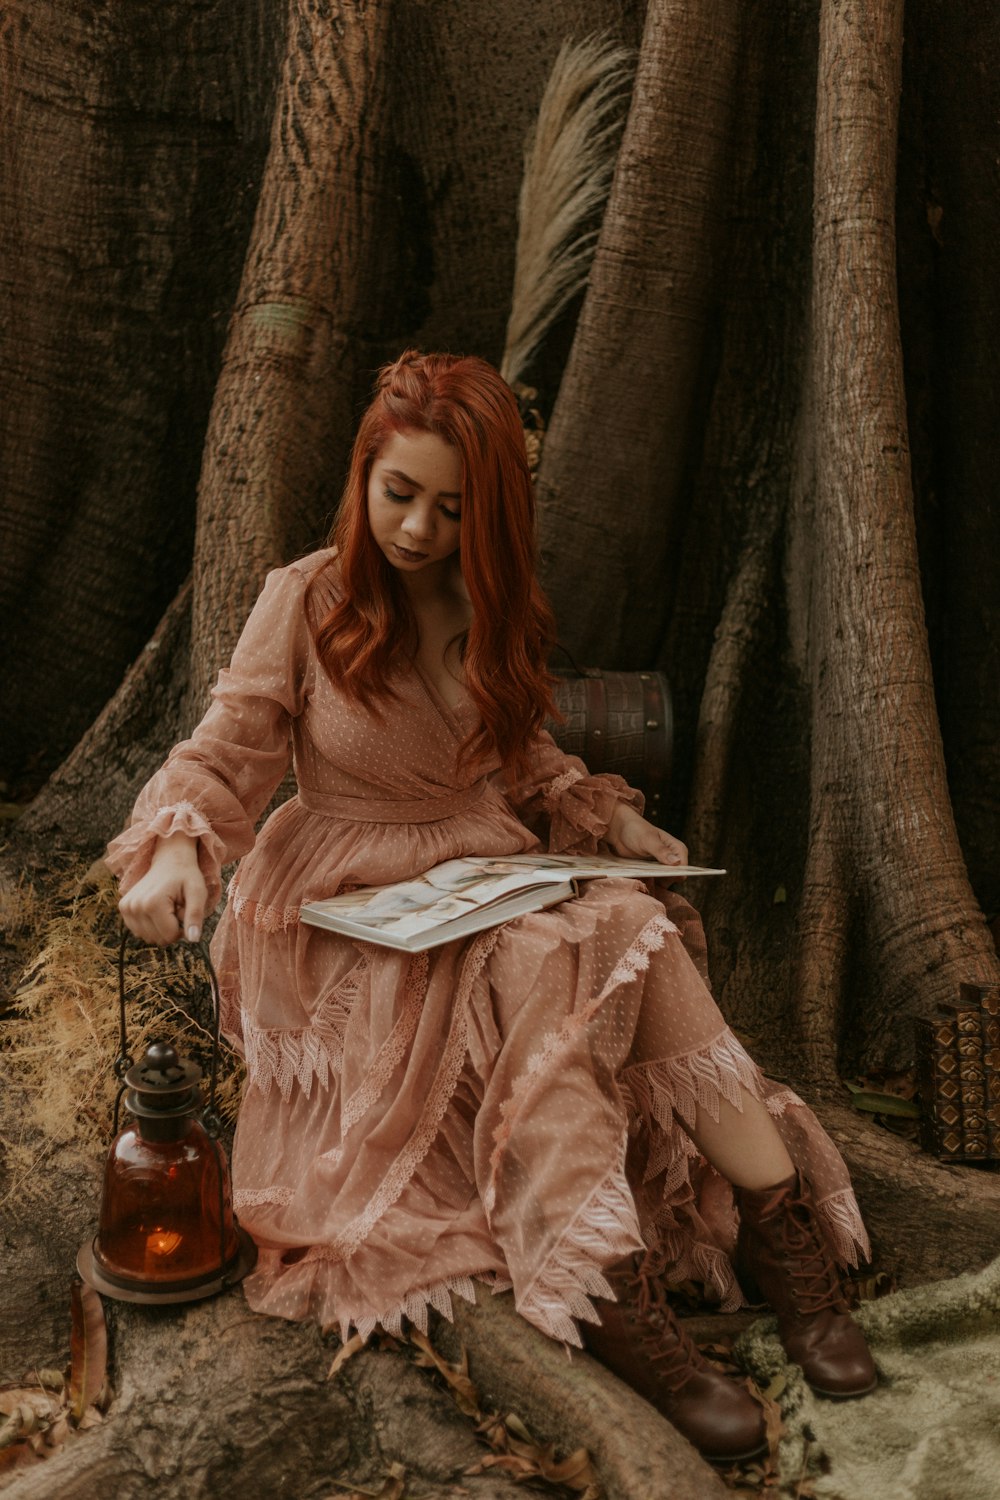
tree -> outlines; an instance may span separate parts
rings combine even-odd
[[[998,19],[982,0],[909,0],[904,45],[902,0],[710,0],[450,6],[299,0],[201,8],[14,0],[0,34],[9,153],[0,167],[7,546],[0,553],[11,721],[4,774],[15,789],[47,781],[18,825],[18,840],[95,853],[122,819],[139,783],[193,719],[267,567],[321,538],[343,473],[352,421],[375,364],[407,344],[500,354],[509,305],[521,145],[561,38],[607,27],[639,51],[633,98],[586,295],[563,315],[531,370],[551,415],[539,480],[542,567],[566,645],[600,666],[664,666],[672,679],[678,728],[672,814],[698,859],[739,872],[702,896],[720,1003],[766,1067],[807,1092],[849,1156],[882,1258],[911,1279],[953,1272],[994,1252],[995,1178],[940,1167],[845,1110],[837,1075],[897,1071],[912,1060],[911,1020],[956,997],[961,980],[1000,980],[987,921],[998,910],[998,513],[991,496],[994,370]]]

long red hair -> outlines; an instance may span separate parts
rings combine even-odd
[[[534,574],[535,507],[522,427],[513,393],[494,368],[480,358],[407,352],[379,371],[374,397],[359,425],[346,485],[330,539],[345,592],[314,630],[319,655],[332,679],[348,696],[366,705],[391,692],[390,674],[414,643],[414,621],[405,591],[371,534],[366,508],[370,469],[388,436],[395,431],[426,431],[438,436],[458,450],[462,465],[460,564],[473,612],[463,653],[466,684],[483,721],[462,749],[473,758],[496,756],[514,773],[523,766],[527,746],[553,708],[546,658],[554,637],[554,619]]]

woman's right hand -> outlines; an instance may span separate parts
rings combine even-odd
[[[159,840],[149,870],[119,901],[119,910],[127,928],[142,941],[161,946],[169,945],[183,937],[193,942],[200,938],[207,902],[207,887],[198,862],[197,840],[182,832]]]

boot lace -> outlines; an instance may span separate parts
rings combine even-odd
[[[689,1380],[704,1367],[704,1360],[694,1343],[683,1329],[669,1304],[662,1282],[656,1277],[640,1269],[622,1278],[620,1298],[626,1304],[631,1322],[636,1326],[639,1344],[646,1358],[657,1366],[657,1373],[673,1394],[678,1393]]]
[[[796,1307],[800,1316],[811,1317],[826,1309],[847,1313],[847,1305],[829,1249],[809,1203],[802,1199],[795,1199],[789,1205],[789,1211],[781,1221],[782,1248],[787,1256],[787,1270]]]

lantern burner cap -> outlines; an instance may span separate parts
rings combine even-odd
[[[199,1081],[202,1075],[198,1064],[180,1059],[171,1044],[156,1040],[147,1047],[143,1058],[124,1075],[128,1090],[125,1101],[127,1109],[139,1116],[164,1118],[189,1112],[197,1108],[200,1101]]]
[[[143,1060],[139,1067],[145,1087],[173,1087],[184,1078],[185,1071],[174,1048],[168,1042],[154,1041],[148,1046]]]

